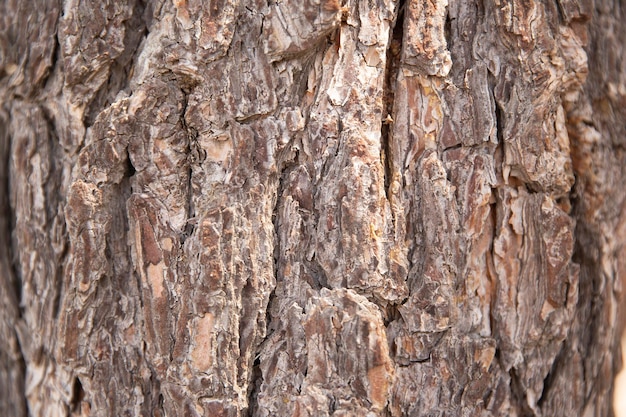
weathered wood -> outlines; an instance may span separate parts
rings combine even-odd
[[[619,2],[578,0],[538,1],[305,0],[43,1],[8,1],[0,5],[0,294],[0,411],[7,415],[414,416],[608,416],[622,323],[622,278],[626,273],[625,147],[626,85],[624,11]]]

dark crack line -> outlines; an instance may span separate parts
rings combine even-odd
[[[18,333],[16,329],[14,336],[19,348],[17,362],[19,365],[20,371],[20,377],[22,378],[21,385],[23,389],[24,394],[22,399],[23,401],[23,408],[25,411],[25,415],[29,415],[28,410],[29,410],[28,401],[26,394],[27,390],[27,383],[26,379],[27,367],[24,354],[24,350]],[[14,381],[13,382],[18,383],[21,381]]]
[[[55,23],[55,27],[54,34],[55,32],[54,40],[53,51],[51,55],[51,62],[44,77],[41,81],[42,90],[45,91],[47,86],[48,81],[55,77],[51,77],[54,73],[58,63],[62,62],[60,42],[58,36],[58,28],[60,16]]]
[[[252,417],[255,413],[258,407],[257,398],[260,391],[263,379],[263,375],[260,368],[260,353],[265,342],[270,338],[273,333],[271,312],[273,304],[276,302],[276,290],[279,280],[279,263],[281,255],[280,222],[281,217],[280,212],[281,202],[284,191],[284,177],[289,171],[290,164],[286,164],[280,171],[278,175],[278,185],[274,204],[271,217],[274,233],[273,268],[273,272],[275,284],[268,297],[268,302],[265,308],[265,313],[266,317],[265,324],[266,326],[264,338],[258,341],[254,358],[254,361],[250,376],[248,395],[248,407],[246,415]]]
[[[76,375],[72,384],[72,390],[69,405],[70,411],[74,413],[80,411],[80,407],[83,400],[85,396],[85,393],[81,381]]]
[[[286,180],[294,167],[300,166],[299,156],[301,155],[296,151],[295,156],[284,159],[279,165],[278,182],[275,199],[272,211],[271,217],[274,233],[273,268],[273,272],[275,284],[268,297],[268,301],[265,307],[266,324],[265,335],[263,339],[256,341],[256,350],[249,383],[248,400],[248,408],[244,415],[252,417],[258,408],[257,399],[263,380],[263,375],[260,368],[260,353],[265,343],[272,335],[274,331],[271,314],[273,305],[277,302],[276,293],[276,289],[281,278],[279,273],[281,256],[282,254],[280,232],[281,218],[280,211],[284,193]]]
[[[53,236],[55,224],[52,220],[56,218],[58,213],[52,210],[58,210],[65,197],[66,190],[62,190],[60,195],[63,167],[59,165],[58,161],[68,158],[59,142],[56,126],[54,121],[54,117],[46,107],[41,106],[40,109],[49,131],[48,139],[49,143],[48,161],[50,168],[50,172],[42,185],[45,189],[46,207],[46,232],[47,236]],[[53,273],[53,286],[57,287],[53,302],[52,316],[58,319],[60,312],[60,308],[63,291],[63,282],[64,268],[69,252],[70,244],[65,223],[65,221],[61,222],[63,241],[63,245],[60,252],[52,251],[56,262],[56,267]]]
[[[402,46],[404,22],[404,12],[406,0],[400,0],[397,6],[398,10],[396,19],[393,24],[391,40],[387,48],[383,84],[383,112],[381,116],[381,163],[383,167],[384,175],[384,184],[386,196],[388,201],[392,198],[390,186],[393,169],[391,158],[392,152],[391,142],[392,138],[395,95],[395,90],[400,68],[400,57]]]
[[[0,265],[7,268],[2,285],[6,285],[6,293],[12,305],[4,306],[5,314],[13,315],[16,322],[21,322],[23,313],[21,306],[22,282],[18,267],[12,239],[16,224],[16,214],[10,203],[10,164],[11,146],[12,140],[7,132],[5,137],[0,139],[0,187],[0,234],[3,238],[0,247]],[[24,356],[24,352],[16,326],[13,334],[18,346],[17,355],[15,366],[19,369],[18,380],[12,381],[26,392],[26,364]],[[22,395],[22,409],[26,415],[28,408],[27,397]],[[8,133],[8,117],[2,120],[3,127]]]
[[[565,340],[561,345],[561,347],[554,359],[550,370],[544,379],[543,385],[543,389],[537,401],[537,406],[541,409],[544,405],[547,399],[551,399],[551,392],[562,363],[566,360],[567,344]]]
[[[2,175],[0,187],[1,204],[0,209],[0,227],[3,233],[0,236],[4,236],[3,249],[4,254],[0,254],[4,258],[8,268],[7,275],[8,282],[13,291],[7,293],[14,303],[17,310],[16,312],[18,320],[23,315],[20,307],[22,290],[21,277],[18,267],[12,239],[16,225],[16,214],[11,206],[10,199],[10,159],[12,142],[11,138],[7,133],[7,139],[0,145],[6,148],[0,150],[3,159],[0,165],[0,175]]]
[[[204,154],[201,148],[197,142],[198,134],[196,129],[188,125],[185,118],[188,104],[188,99],[190,92],[184,89],[180,89],[183,94],[182,110],[180,117],[180,122],[182,129],[186,132],[187,138],[187,147],[186,151],[187,155],[187,194],[186,217],[186,223],[182,232],[181,241],[181,245],[184,244],[185,240],[193,234],[197,220],[195,210],[193,187],[193,165],[202,162]]]
[[[120,91],[125,91],[129,89],[134,70],[134,65],[142,43],[149,33],[147,22],[144,21],[144,13],[147,5],[140,1],[136,1],[132,16],[124,22],[125,27],[124,46],[124,50],[121,54],[111,61],[107,80],[98,89],[95,93],[90,103],[88,103],[84,114],[84,119],[85,127],[89,127],[93,125],[97,117],[103,110],[111,105]]]
[[[515,366],[509,371],[510,381],[510,387],[512,396],[516,399],[517,406],[519,407],[520,414],[524,416],[533,416],[537,414],[529,407],[527,392],[521,380],[521,377],[518,375]]]

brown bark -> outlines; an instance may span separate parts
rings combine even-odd
[[[607,0],[512,1],[322,0],[29,1],[7,0],[0,5],[0,381],[0,414],[16,416],[94,415],[321,416],[609,416],[613,376],[619,367],[622,278],[626,269],[625,153],[626,83],[624,10],[621,3]]]

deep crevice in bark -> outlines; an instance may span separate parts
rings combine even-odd
[[[67,237],[64,244],[63,250],[59,256],[57,267],[55,271],[54,277],[56,285],[56,291],[53,307],[53,317],[57,320],[60,314],[60,308],[63,291],[63,284],[64,268],[69,251],[70,246]]]
[[[80,407],[81,403],[85,396],[85,393],[83,387],[79,378],[75,376],[72,386],[72,390],[69,404],[71,413],[80,411]]]
[[[24,355],[24,349],[22,346],[19,335],[17,331],[15,331],[15,339],[19,349],[17,353],[18,357],[17,358],[18,366],[20,370],[20,375],[23,381],[13,381],[13,382],[22,386],[24,394],[22,398],[23,404],[23,408],[25,411],[26,415],[30,415],[29,411],[28,399],[26,394],[27,392],[27,381],[26,377],[27,373],[27,368],[26,361]]]
[[[315,253],[314,253],[311,259],[311,264],[312,268],[315,272],[317,279],[318,288],[313,287],[317,290],[321,290],[321,288],[332,289],[329,283],[328,277],[326,272],[318,260]]]
[[[391,39],[386,52],[386,56],[383,85],[383,108],[381,124],[381,162],[383,167],[384,177],[384,184],[387,200],[391,199],[391,192],[390,188],[393,169],[391,159],[392,150],[390,141],[393,130],[393,122],[395,95],[395,90],[400,68],[400,57],[402,46],[404,19],[405,0],[400,0],[397,6],[398,10],[396,19],[391,30]]]
[[[21,271],[18,264],[18,256],[15,250],[15,246],[14,237],[17,224],[16,214],[10,202],[10,175],[7,175],[6,182],[6,189],[5,210],[7,221],[6,245],[8,261],[10,270],[10,282],[13,289],[16,302],[17,319],[21,319],[23,315],[24,309],[22,305],[22,299],[23,281]],[[10,173],[10,160],[12,140],[9,136],[7,143],[7,165]]]
[[[509,371],[510,381],[510,387],[513,398],[515,399],[521,416],[528,416],[528,417],[536,415],[530,407],[529,407],[527,399],[526,391],[514,367]]]
[[[9,267],[8,276],[8,280],[13,292],[8,295],[15,300],[15,305],[18,309],[18,315],[20,312],[19,306],[21,298],[21,282],[16,263],[13,249],[12,238],[16,225],[15,213],[12,208],[10,202],[10,169],[11,139],[7,132],[6,139],[1,139],[4,143],[0,145],[5,147],[5,149],[0,149],[1,155],[3,159],[0,165],[3,169],[0,170],[0,196],[3,196],[0,200],[0,236],[2,236],[2,245],[5,251],[7,267]],[[8,126],[4,126],[8,132]]]
[[[603,335],[606,326],[602,322],[605,299],[603,299],[599,290],[603,281],[602,258],[599,248],[602,248],[600,232],[591,224],[585,220],[584,185],[577,181],[574,188],[572,200],[572,216],[576,221],[574,236],[574,251],[572,255],[572,261],[580,266],[579,281],[579,296],[574,321],[580,323],[585,323],[580,329],[580,333],[576,336],[578,340],[577,347],[579,353],[582,358],[582,367],[583,381],[597,381],[597,375],[602,372],[600,363],[594,364],[592,353],[598,340],[606,339]],[[583,387],[585,394],[585,404],[590,400],[589,395],[594,393],[592,388],[584,382]]]
[[[144,18],[144,13],[146,9],[146,5],[143,1],[139,0],[135,2],[132,16],[128,21],[124,22],[126,27],[124,41],[125,49],[122,54],[115,59],[110,66],[107,81],[101,85],[91,101],[86,107],[83,120],[86,128],[92,126],[100,112],[110,106],[114,101],[119,92],[128,89],[132,79],[134,64],[142,41],[148,34],[147,24]]]
[[[392,303],[387,304],[383,312],[383,322],[385,327],[388,328],[391,323],[398,320],[402,320],[402,317],[398,307],[402,305],[406,302],[406,299],[396,304]]]
[[[495,93],[494,96],[495,109],[496,123],[496,134],[499,146],[504,147],[504,135],[503,128],[504,130],[503,110],[500,104],[495,98]]]
[[[66,196],[64,195],[66,191],[62,189],[62,166],[58,166],[57,161],[65,158],[65,153],[60,145],[53,117],[43,105],[40,109],[42,115],[47,124],[49,135],[48,139],[50,150],[48,153],[49,160],[50,172],[44,183],[42,184],[45,190],[47,220],[46,225],[47,235],[54,235],[53,229],[55,225],[53,220],[59,215],[56,211]],[[56,268],[53,272],[53,281],[56,288],[56,294],[54,295],[52,316],[58,319],[60,312],[60,306],[63,290],[63,282],[64,268],[70,248],[69,238],[67,234],[67,230],[64,222],[60,222],[63,228],[64,241],[64,245],[56,260]]]
[[[51,75],[54,73],[56,65],[60,62],[62,62],[61,55],[61,49],[59,40],[58,36],[58,32],[59,18],[55,23],[55,28],[54,33],[55,31],[53,50],[52,55],[51,53],[52,60],[49,66],[45,75],[42,79],[40,83],[41,86],[44,86],[44,90],[47,89],[47,84],[50,79]]]
[[[251,370],[248,391],[248,409],[243,411],[245,415],[252,417],[258,408],[257,398],[263,382],[263,375],[260,368],[260,352],[264,343],[273,334],[271,310],[275,303],[279,301],[276,296],[276,288],[279,281],[279,268],[281,252],[280,223],[281,218],[280,213],[281,202],[285,188],[285,178],[291,172],[290,167],[297,166],[298,156],[296,153],[295,160],[283,162],[278,173],[278,181],[275,199],[271,217],[274,233],[273,268],[273,272],[275,283],[268,297],[268,301],[265,307],[265,324],[266,326],[264,338],[257,343],[254,360]]]
[[[254,361],[251,372],[251,378],[248,396],[248,407],[244,414],[250,417],[252,417],[257,408],[257,397],[261,387],[263,379],[261,370],[260,369],[260,360],[258,356],[256,356]]]
[[[165,415],[164,406],[164,398],[162,393],[159,393],[158,397],[157,408],[161,413],[161,415]]]
[[[14,315],[15,320],[20,320],[22,315],[21,300],[22,285],[15,257],[12,237],[15,226],[15,213],[10,204],[10,172],[11,138],[8,131],[9,116],[0,120],[5,136],[0,138],[0,184],[0,262],[0,266],[8,268],[2,279],[6,281],[7,296],[14,306],[12,313],[10,306],[3,306],[6,315]],[[14,384],[25,394],[15,400],[20,401],[24,416],[28,415],[28,403],[26,395],[26,364],[18,333],[14,328],[13,336],[18,348],[16,352],[17,360],[15,366],[17,370],[16,380],[3,382]],[[11,398],[7,392],[0,395],[0,404],[10,404]],[[13,403],[15,413],[19,410],[18,403]],[[5,358],[5,352],[0,352],[0,360]]]
[[[562,343],[561,348],[557,354],[554,359],[550,370],[544,379],[543,385],[543,389],[539,398],[537,401],[537,406],[541,409],[545,405],[546,400],[550,398],[550,394],[552,394],[552,385],[560,367],[563,360],[565,360],[565,356],[567,339]]]
[[[444,36],[446,43],[446,47],[450,52],[453,48],[452,47],[452,22],[453,18],[450,15],[450,6],[446,6],[446,13],[444,25]]]
[[[197,143],[198,133],[196,129],[188,125],[185,118],[188,104],[188,99],[191,89],[185,86],[180,88],[183,95],[182,108],[180,116],[180,123],[187,136],[187,147],[186,151],[188,160],[187,161],[187,196],[186,219],[185,227],[181,235],[181,245],[184,244],[185,240],[192,235],[195,229],[196,222],[195,215],[195,209],[193,199],[194,195],[193,190],[193,165],[200,163],[203,159],[201,155],[202,150]]]

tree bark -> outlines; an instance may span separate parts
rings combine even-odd
[[[622,278],[626,271],[626,115],[625,10],[619,1],[311,0],[125,0],[4,0],[0,10],[0,411],[11,416],[472,416],[610,416],[614,373],[620,368],[619,343],[622,326]]]

